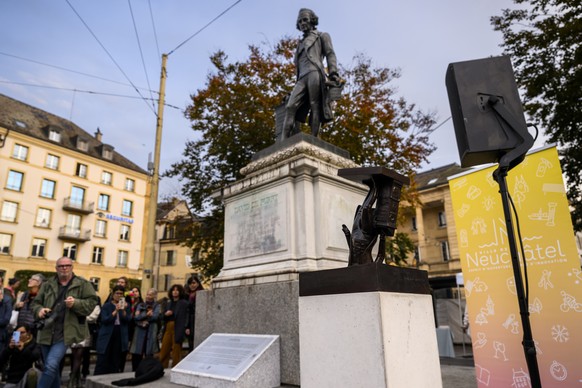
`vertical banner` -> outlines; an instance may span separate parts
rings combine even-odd
[[[552,147],[530,153],[522,163],[509,172],[507,179],[508,189],[517,212],[527,267],[530,318],[542,385],[546,387],[582,387],[582,275],[557,150]],[[523,334],[513,273],[506,226],[498,183],[491,177],[497,165],[455,177],[449,181],[465,286],[478,387],[532,387],[522,345]],[[520,237],[516,234],[521,261]]]

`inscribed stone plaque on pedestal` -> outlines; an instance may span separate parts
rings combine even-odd
[[[175,367],[172,370],[171,381],[180,384],[186,384],[190,386],[221,387],[247,387],[278,386],[280,382],[280,363],[279,336],[269,335],[219,334],[215,333],[209,337]]]
[[[230,260],[262,255],[287,249],[287,205],[286,207],[287,197],[284,189],[276,189],[263,192],[238,199],[226,207],[225,224],[225,253]]]

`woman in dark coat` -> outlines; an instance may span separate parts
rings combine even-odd
[[[192,275],[187,282],[186,290],[188,303],[188,323],[186,331],[187,339],[188,337],[189,352],[192,352],[194,349],[194,340],[195,320],[196,298],[196,293],[199,291],[204,289],[198,277],[194,275]]]
[[[119,373],[121,360],[123,354],[127,354],[129,341],[128,334],[128,325],[131,315],[130,307],[124,299],[124,287],[118,285],[113,288],[111,299],[102,306],[100,317],[101,324],[99,330],[96,346],[97,358],[94,375],[108,374],[113,373]]]
[[[159,347],[157,335],[158,333],[159,320],[161,316],[161,305],[156,301],[157,297],[157,290],[152,288],[147,292],[145,302],[137,303],[134,313],[135,330],[130,349],[132,356],[132,371],[136,371],[139,364],[144,357],[152,356],[159,351]]]
[[[188,322],[188,312],[187,314],[188,302],[184,299],[184,287],[178,284],[174,284],[170,289],[168,293],[168,301],[163,315],[163,319],[165,326],[165,330],[162,342],[162,346],[159,357],[164,369],[168,368],[171,354],[172,362],[172,366],[176,366],[181,359],[182,348],[182,344],[184,340]]]

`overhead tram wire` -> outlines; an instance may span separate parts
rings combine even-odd
[[[128,0],[128,4],[135,33],[137,42],[144,71],[146,79],[146,82],[150,91],[150,97],[152,101],[152,105],[155,110],[155,103],[153,103],[153,96],[151,92],[151,88],[148,74],[147,69],[144,58],[141,44],[133,11],[131,4],[131,0]]]
[[[101,95],[113,97],[127,98],[132,99],[139,99],[143,101],[144,97],[135,96],[131,95],[125,95],[113,93],[99,92],[87,90],[82,90],[74,88],[67,88],[52,86],[27,83],[11,81],[0,80],[0,83],[7,84],[26,86],[58,90],[69,91],[88,94]],[[165,103],[164,106],[179,110],[183,110],[180,107],[170,104]]]
[[[168,56],[170,55],[182,46],[200,33],[220,18],[233,8],[235,6],[243,0],[238,0],[230,6],[217,16],[185,40],[167,54]]]
[[[70,2],[69,0],[65,0],[69,6],[77,16],[91,34],[113,62],[138,94],[141,98],[152,111],[155,115],[157,115],[156,111],[150,105],[147,100],[140,92],[120,66],[117,62],[98,38],[81,16]]]
[[[133,86],[133,85],[126,83],[86,73],[74,70],[59,66],[53,65],[46,63],[34,60],[3,52],[0,51],[0,55],[4,55],[5,56],[40,65],[49,67],[68,72],[76,74],[109,82],[125,86]],[[150,92],[157,93],[156,90],[147,89],[139,86],[139,89],[145,90]]]
[[[161,52],[159,46],[159,42],[158,40],[156,28],[151,5],[151,0],[148,0],[148,3],[150,15],[154,37],[154,41],[155,40],[158,57],[159,58],[161,58]],[[161,61],[160,63],[160,68],[161,66]]]

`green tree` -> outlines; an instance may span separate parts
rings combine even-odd
[[[414,252],[415,247],[414,243],[406,233],[396,232],[393,237],[386,238],[386,262],[390,263],[391,262],[399,266],[403,266],[407,264],[407,258],[410,253]]]
[[[517,81],[523,93],[524,107],[529,116],[543,126],[550,142],[558,144],[562,168],[567,178],[569,200],[574,209],[572,216],[574,226],[577,231],[582,230],[582,203],[581,199],[582,177],[582,127],[582,3],[578,0],[514,0],[515,4],[524,5],[526,8],[502,10],[502,15],[492,17],[491,22],[495,30],[502,32],[504,53],[511,55]]]
[[[205,277],[215,276],[222,267],[224,218],[220,199],[211,195],[226,185],[242,177],[239,170],[250,162],[251,155],[274,143],[275,122],[274,109],[292,89],[295,81],[293,57],[296,46],[296,40],[285,38],[272,47],[249,46],[250,55],[245,61],[229,63],[225,52],[219,51],[210,57],[213,69],[207,77],[206,86],[191,96],[192,102],[185,111],[199,140],[187,141],[182,160],[172,165],[165,175],[178,178],[183,184],[182,193],[195,213],[204,215],[205,222],[199,224],[186,244],[201,249],[201,263],[197,266]],[[396,70],[373,67],[371,59],[358,54],[350,67],[340,66],[341,76],[346,79],[345,93],[336,105],[334,121],[322,128],[321,139],[348,150],[355,161],[363,165],[383,165],[410,176],[434,149],[428,137],[435,122],[433,113],[421,113],[415,106],[396,96],[392,83],[401,74]]]

